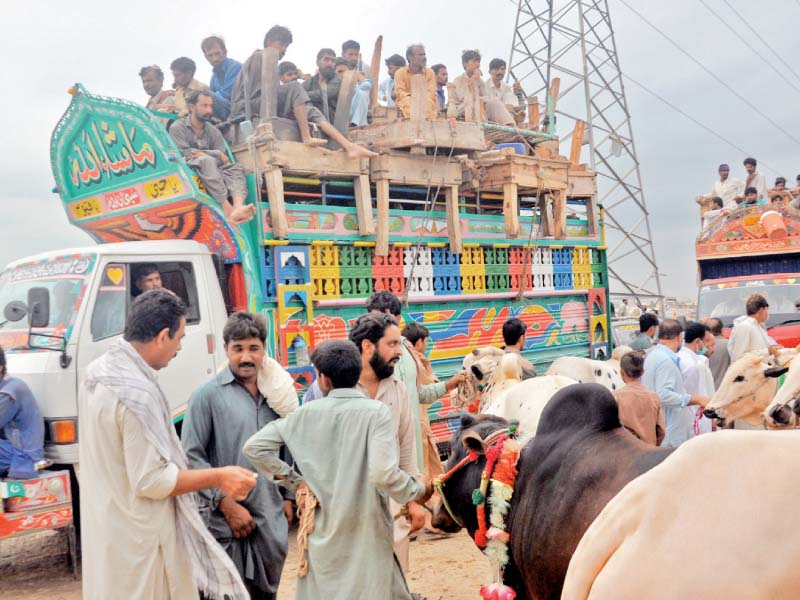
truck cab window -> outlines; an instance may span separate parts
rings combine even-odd
[[[110,263],[104,268],[91,319],[91,332],[93,340],[97,341],[123,333],[127,314],[128,302],[128,290],[127,283],[129,279],[127,265],[119,263]]]
[[[142,263],[134,263],[130,265],[131,279],[130,294],[131,299],[152,288],[164,288],[176,294],[188,306],[187,324],[198,323],[200,318],[196,280],[192,264],[188,262],[172,262]]]

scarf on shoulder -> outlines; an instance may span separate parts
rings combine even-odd
[[[97,384],[102,384],[112,390],[122,404],[140,420],[146,438],[164,459],[175,464],[182,470],[188,470],[188,461],[172,423],[168,403],[157,381],[154,370],[148,366],[132,345],[124,340],[120,340],[103,355],[88,366],[86,383],[89,393],[93,392]],[[249,600],[249,595],[233,562],[210,533],[200,516],[195,501],[194,494],[183,494],[175,497],[178,543],[190,560],[194,584],[204,595],[217,600]]]

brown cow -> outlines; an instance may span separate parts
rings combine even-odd
[[[637,439],[621,426],[616,402],[608,389],[597,384],[575,384],[558,391],[543,410],[535,437],[523,448],[518,465],[519,473],[510,507],[507,528],[510,534],[509,549],[510,560],[504,576],[505,582],[516,590],[518,600],[558,600],[572,553],[586,530],[607,503],[630,481],[662,461],[672,451],[653,447]],[[472,502],[472,491],[479,487],[485,459],[480,455],[478,460],[453,473],[445,483],[444,495],[453,511],[473,537],[478,527],[475,507]],[[506,421],[497,417],[478,417],[463,415],[460,429],[451,440],[452,454],[447,466],[449,470],[465,457],[468,447],[482,453],[484,440],[493,432],[508,426]],[[450,533],[461,529],[440,502],[434,513],[433,525]]]

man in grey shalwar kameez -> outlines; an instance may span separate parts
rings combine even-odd
[[[402,504],[412,501],[424,502],[430,495],[430,482],[424,483],[399,469],[397,442],[390,412],[386,404],[365,398],[355,387],[361,372],[361,357],[355,345],[347,341],[332,340],[320,344],[311,357],[319,375],[320,386],[326,396],[300,408],[286,417],[268,424],[245,444],[244,453],[260,472],[282,479],[281,483],[292,490],[304,482],[318,500],[313,532],[308,537],[308,574],[298,580],[296,598],[300,600],[410,600],[411,596],[393,550],[392,518],[389,509],[389,497]],[[288,448],[302,476],[278,457],[282,445]]]
[[[191,466],[197,468],[237,465],[252,469],[249,461],[241,453],[247,439],[265,425],[279,418],[256,388],[257,373],[265,351],[266,326],[262,317],[241,312],[232,314],[223,331],[223,337],[230,366],[195,391],[189,403],[182,431],[182,441]],[[199,507],[210,531],[232,559],[243,579],[253,600],[271,600],[275,599],[288,545],[288,531],[287,518],[291,513],[292,492],[278,488],[273,482],[261,477],[244,502],[237,502],[213,488],[200,493]]]

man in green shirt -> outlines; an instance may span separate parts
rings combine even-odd
[[[659,325],[657,316],[652,313],[644,313],[639,318],[640,333],[635,337],[629,346],[634,350],[645,351],[649,349],[653,346],[653,340],[655,339],[656,331]]]

